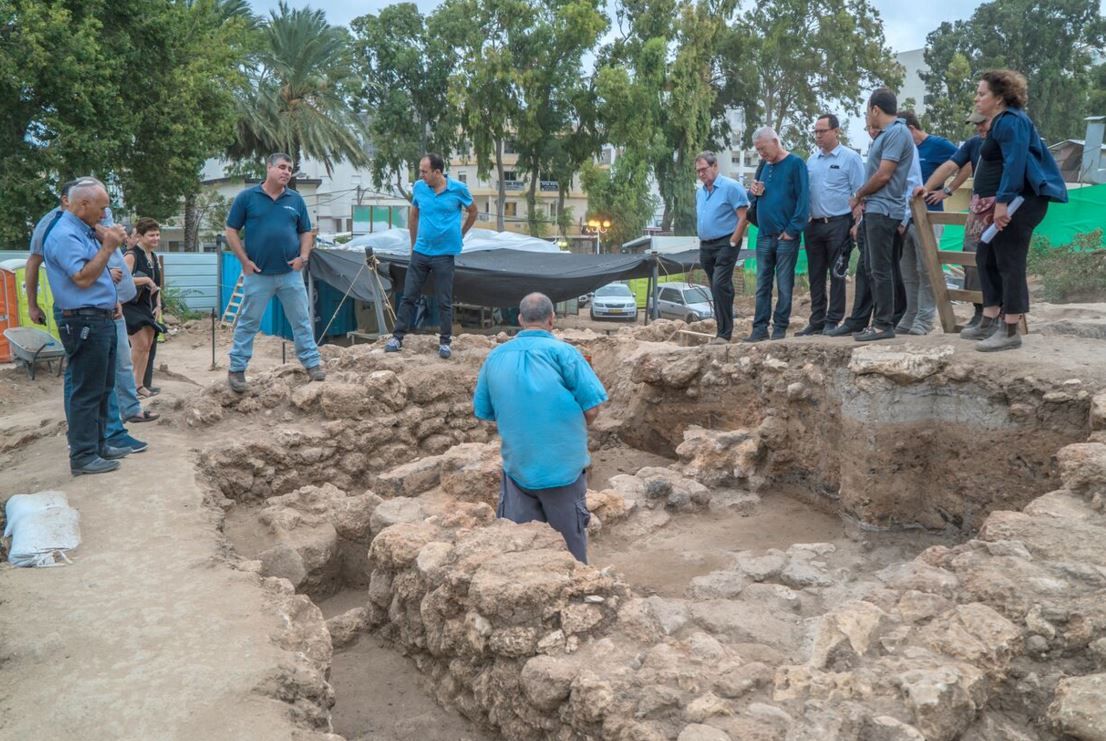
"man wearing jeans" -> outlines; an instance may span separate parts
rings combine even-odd
[[[419,179],[413,187],[409,223],[412,250],[404,284],[403,295],[392,337],[385,344],[385,352],[398,352],[414,318],[415,306],[427,280],[433,275],[435,299],[439,314],[439,356],[444,359],[451,358],[452,304],[454,257],[462,251],[463,236],[476,220],[477,208],[466,185],[444,175],[444,161],[438,154],[428,154],[419,161]],[[461,210],[466,211],[465,223],[461,224]]]
[[[532,293],[523,298],[518,308],[521,330],[514,339],[490,351],[479,373],[473,399],[475,417],[496,423],[500,438],[503,469],[497,516],[517,523],[546,522],[562,535],[568,549],[579,562],[587,563],[587,525],[591,517],[586,506],[587,480],[585,470],[590,463],[587,427],[593,422],[608,394],[580,350],[552,336],[554,313],[552,301],[541,293]]]
[[[872,92],[867,105],[867,124],[882,131],[869,149],[867,171],[868,181],[850,198],[850,206],[856,212],[863,203],[864,224],[875,313],[871,327],[855,335],[856,341],[871,341],[895,338],[895,291],[894,270],[896,237],[906,206],[906,181],[915,153],[915,146],[904,121],[897,117],[897,98],[889,88],[881,87]]]
[[[324,381],[326,376],[315,339],[308,306],[308,296],[301,272],[307,263],[312,246],[311,224],[303,198],[296,192],[287,188],[293,172],[293,164],[289,155],[277,153],[268,157],[266,178],[262,183],[239,193],[232,204],[227,220],[226,236],[230,247],[242,264],[244,297],[239,312],[229,357],[228,384],[236,393],[247,390],[245,371],[252,354],[253,342],[268,302],[276,295],[292,328],[297,356],[312,381]],[[245,227],[246,242],[244,247],[238,232]]]
[[[107,444],[114,447],[127,448],[136,453],[144,451],[149,445],[129,435],[123,422],[142,422],[156,420],[160,415],[143,409],[137,395],[129,349],[129,342],[124,319],[118,316],[115,320],[117,339],[114,390],[110,398],[105,433]],[[69,191],[79,180],[64,183],[61,190],[60,205],[42,217],[33,231],[29,247],[30,253],[26,266],[26,285],[30,318],[37,324],[46,324],[46,317],[37,300],[39,275],[39,269],[43,262],[44,242],[69,206]],[[129,301],[136,291],[131,273],[127,268],[118,248],[109,259],[108,270],[116,287],[120,302]],[[73,387],[72,368],[67,363],[64,374],[63,395],[64,406],[67,415]],[[114,225],[109,207],[100,225],[107,227]],[[54,311],[55,326],[62,325],[62,317],[56,305]],[[100,183],[94,178],[85,178],[86,183]]]
[[[731,338],[733,327],[733,304],[734,298],[733,273],[742,238],[747,227],[745,216],[749,201],[745,190],[739,182],[720,174],[716,155],[708,150],[698,155],[695,161],[696,174],[704,185],[696,193],[697,232],[700,244],[700,263],[710,282],[718,339],[728,342]]]
[[[106,426],[114,385],[117,335],[114,319],[119,312],[117,291],[108,268],[109,259],[126,237],[121,227],[106,227],[100,224],[108,204],[108,194],[102,184],[92,179],[79,180],[70,190],[69,208],[58,217],[44,244],[44,262],[59,317],[59,333],[71,369],[72,393],[66,409],[70,467],[73,475],[104,473],[119,468],[118,460],[132,452],[129,448],[114,447],[106,442]]]
[[[769,127],[763,127],[754,132],[753,143],[764,164],[760,180],[754,182],[749,192],[757,198],[757,213],[758,233],[756,249],[757,277],[755,313],[752,332],[744,342],[758,342],[769,338],[768,325],[771,316],[773,327],[770,339],[776,340],[785,338],[790,317],[795,268],[801,236],[809,218],[808,173],[803,160],[783,149],[777,133]],[[772,285],[774,279],[778,290],[775,311],[772,311]]]

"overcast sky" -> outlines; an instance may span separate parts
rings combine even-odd
[[[897,52],[923,48],[925,41],[925,36],[943,21],[968,18],[981,1],[977,0],[946,0],[942,2],[903,2],[899,0],[873,0],[874,5],[880,12],[884,20],[886,37],[893,50]],[[373,12],[392,3],[382,0],[371,0],[361,3],[351,3],[346,0],[312,0],[306,3],[295,0],[289,0],[289,4],[295,7],[306,5],[324,10],[332,24],[347,24],[353,17]],[[256,11],[267,14],[269,10],[277,7],[279,0],[250,0]],[[425,12],[439,4],[439,0],[416,0],[418,7]]]

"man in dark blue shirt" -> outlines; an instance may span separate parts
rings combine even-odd
[[[776,340],[785,338],[790,317],[795,268],[801,236],[809,219],[808,173],[805,161],[784,149],[776,132],[769,127],[762,127],[754,133],[753,144],[765,164],[760,179],[751,186],[749,193],[757,198],[757,216],[758,232],[756,249],[757,271],[756,305],[752,333],[743,341],[758,342],[769,338],[768,325],[770,317],[773,325],[771,339]],[[775,311],[772,311],[772,287],[774,279],[778,289]]]
[[[443,360],[451,357],[453,275],[455,255],[461,254],[464,234],[472,227],[477,215],[477,208],[466,185],[444,175],[444,161],[438,154],[428,154],[419,161],[419,179],[413,187],[409,223],[412,252],[406,275],[402,299],[392,336],[385,345],[385,352],[398,352],[414,318],[415,305],[427,280],[433,275],[436,302],[439,313],[439,355]],[[461,224],[462,210],[467,215]]]
[[[911,110],[904,110],[899,114],[905,123],[917,149],[919,166],[921,171],[923,182],[927,181],[933,174],[935,170],[953,157],[957,150],[956,146],[949,140],[939,136],[925,132],[922,128],[915,112]],[[943,203],[926,203],[929,211],[943,211]]]
[[[293,172],[293,163],[287,154],[277,153],[268,157],[266,178],[262,183],[238,193],[227,216],[226,235],[230,247],[242,264],[244,296],[235,325],[233,343],[229,355],[228,383],[235,392],[244,392],[247,387],[245,371],[252,354],[253,342],[268,303],[276,295],[292,328],[297,356],[312,381],[323,381],[326,376],[315,339],[308,306],[308,297],[302,274],[312,248],[311,224],[303,198],[287,186]],[[246,232],[244,247],[239,233],[244,227]]]

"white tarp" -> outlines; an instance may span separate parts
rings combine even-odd
[[[530,252],[554,253],[561,251],[556,244],[547,240],[512,232],[497,232],[493,230],[473,228],[465,235],[462,245],[462,253],[502,249]],[[357,236],[345,244],[329,247],[333,249],[347,249],[361,252],[369,245],[377,252],[384,252],[392,254],[408,254],[411,250],[409,231],[405,228],[393,228],[388,230]]]

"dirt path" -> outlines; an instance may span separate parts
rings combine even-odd
[[[226,566],[215,513],[202,505],[203,493],[195,480],[192,449],[197,439],[175,424],[172,402],[197,388],[192,382],[163,374],[157,381],[164,389],[155,406],[163,412],[165,422],[132,426],[132,433],[150,442],[150,450],[130,457],[112,474],[74,479],[69,477],[62,420],[60,379],[46,375],[31,383],[19,369],[0,370],[1,438],[10,440],[12,428],[46,431],[36,440],[0,453],[0,502],[15,494],[55,488],[65,492],[81,514],[82,542],[70,566],[51,569],[0,569],[0,739],[284,739],[297,735],[285,704],[252,692],[288,655],[269,640],[280,625],[255,577]],[[162,347],[158,359],[202,384],[219,374],[206,371],[211,355],[197,357],[193,339],[175,339]],[[279,343],[259,342],[259,367],[279,361]]]

